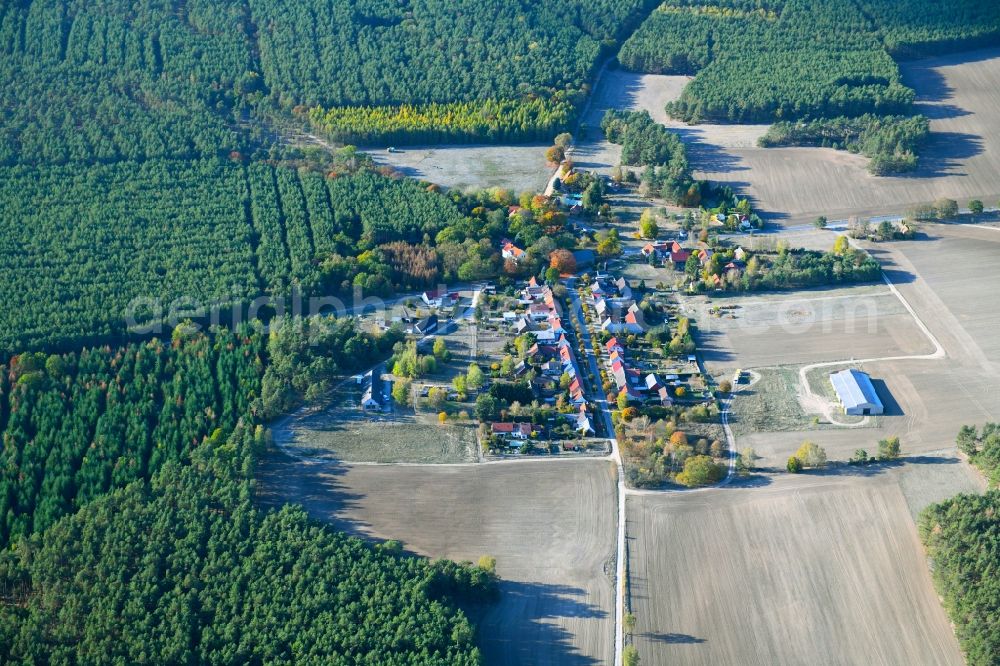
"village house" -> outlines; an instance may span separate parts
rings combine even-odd
[[[449,292],[443,289],[438,290],[424,291],[421,295],[421,299],[428,307],[437,308],[449,307],[454,305],[459,299],[459,294],[456,292]]]
[[[503,245],[501,252],[502,259],[510,259],[518,263],[526,255],[524,250],[515,246],[512,242],[508,242]]]
[[[383,384],[382,375],[385,367],[380,365],[372,370],[370,370],[361,376],[362,395],[361,404],[362,408],[367,411],[380,411],[383,406]]]
[[[532,426],[528,423],[496,422],[491,424],[491,433],[495,436],[501,439],[508,440],[512,439],[517,440],[526,440],[530,438],[532,431]]]

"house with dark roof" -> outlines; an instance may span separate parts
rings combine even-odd
[[[438,328],[439,321],[436,314],[432,314],[413,325],[413,333],[421,335],[429,335],[436,332]]]
[[[362,397],[361,402],[362,408],[368,411],[380,411],[383,407],[383,382],[382,375],[384,371],[384,366],[381,365],[369,371],[362,376]]]

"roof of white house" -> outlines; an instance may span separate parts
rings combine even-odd
[[[845,409],[869,405],[882,407],[882,403],[878,397],[870,378],[866,373],[853,369],[847,369],[830,375],[831,381]]]

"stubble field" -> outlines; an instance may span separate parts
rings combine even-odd
[[[840,360],[931,353],[933,348],[900,302],[885,285],[864,285],[781,293],[687,299],[685,305],[697,323],[706,362],[714,373],[723,373],[739,367],[745,368],[812,363]],[[712,316],[709,309],[730,307],[722,317]]]
[[[522,462],[458,466],[400,466],[309,464],[274,455],[261,467],[259,484],[262,502],[300,502],[314,517],[351,533],[376,540],[397,539],[411,552],[436,558],[476,561],[482,554],[496,557],[502,592],[502,601],[487,610],[480,620],[480,641],[488,665],[524,664],[586,666],[611,663],[613,654],[614,618],[613,588],[616,503],[614,467],[606,461]]]
[[[914,204],[947,197],[965,201],[976,196],[992,203],[1000,196],[1000,184],[995,177],[1000,170],[1000,48],[905,63],[901,66],[906,83],[918,92],[917,111],[930,117],[932,135],[927,146],[921,151],[921,167],[917,172],[899,177],[875,177],[867,174],[867,158],[832,149],[814,148],[786,148],[728,147],[712,138],[713,129],[706,132],[707,144],[716,148],[713,160],[693,162],[701,177],[734,185],[752,196],[763,210],[773,213],[776,219],[806,220],[821,214],[834,218],[857,214],[902,212]]]
[[[628,505],[631,599],[638,622],[635,640],[643,664],[673,666],[731,664],[768,666],[810,664],[963,664],[963,660],[946,615],[938,602],[896,470],[877,478],[775,477],[771,487],[715,490],[707,493],[630,498]]]

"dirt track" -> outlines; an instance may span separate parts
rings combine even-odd
[[[615,486],[613,465],[603,460],[457,467],[348,466],[310,465],[274,457],[263,466],[260,477],[263,500],[301,502],[313,516],[349,532],[377,540],[398,539],[410,551],[431,557],[475,561],[484,553],[496,557],[498,572],[502,579],[502,600],[480,620],[480,642],[489,665],[525,664],[586,666],[611,663],[613,647],[613,584],[615,536]]]

